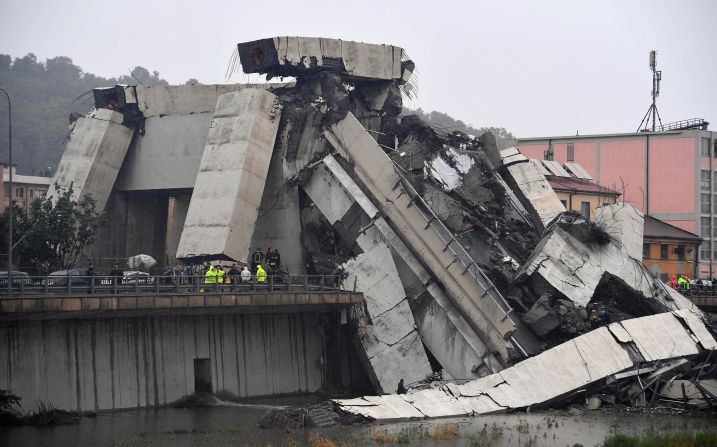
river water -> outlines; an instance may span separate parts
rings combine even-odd
[[[536,413],[457,418],[401,423],[373,424],[351,427],[334,427],[326,429],[305,429],[290,433],[280,430],[265,430],[258,428],[257,422],[267,409],[261,406],[234,406],[228,407],[190,408],[185,409],[169,408],[134,410],[101,413],[94,418],[83,418],[79,424],[53,427],[17,427],[2,429],[0,433],[0,447],[19,446],[67,447],[86,446],[164,446],[168,447],[203,446],[287,446],[313,445],[332,446],[318,442],[326,439],[338,447],[384,445],[401,440],[413,446],[572,446],[577,443],[586,446],[599,446],[612,433],[639,434],[648,432],[693,431],[711,431],[717,433],[717,417],[706,415],[681,416],[610,410]],[[437,430],[448,427],[447,423],[457,427],[457,436],[447,440],[435,440]]]

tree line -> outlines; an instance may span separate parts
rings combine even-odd
[[[87,113],[94,104],[91,92],[94,88],[118,84],[139,85],[168,85],[158,72],[137,65],[129,74],[111,78],[106,78],[85,72],[68,57],[61,56],[40,61],[31,53],[23,57],[14,59],[9,55],[0,53],[0,85],[11,94],[13,118],[13,162],[18,165],[18,173],[39,175],[48,171],[54,171],[62,155],[64,140],[68,132],[69,117],[72,112]],[[8,156],[7,107],[3,98],[0,102],[0,160],[6,163]],[[199,83],[194,78],[187,83]]]

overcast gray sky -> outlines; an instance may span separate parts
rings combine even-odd
[[[109,77],[124,74],[137,64],[158,72],[171,83],[182,83],[192,77],[204,83],[223,83],[234,43],[279,35],[321,36],[403,46],[419,68],[419,97],[408,106],[445,112],[473,126],[504,126],[519,137],[635,131],[650,103],[651,75],[648,65],[648,50],[658,50],[658,68],[663,71],[662,93],[657,105],[664,122],[701,116],[714,124],[710,128],[717,129],[717,1],[613,1],[458,1],[410,2],[365,0],[349,2],[321,1],[170,1],[0,0],[0,52],[17,57],[33,52],[41,59],[67,55],[87,72]],[[232,82],[246,82],[246,76],[233,76]]]

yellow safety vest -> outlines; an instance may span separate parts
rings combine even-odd
[[[261,283],[266,282],[266,279],[267,275],[265,270],[259,265],[257,268],[256,278],[257,282]]]
[[[216,282],[217,272],[212,268],[214,267],[210,267],[210,269],[206,271],[205,276],[205,284],[215,284]]]
[[[222,270],[221,269],[216,271],[218,276],[218,282],[219,284],[223,284],[224,282],[224,278],[226,273]]]

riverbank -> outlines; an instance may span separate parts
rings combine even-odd
[[[80,445],[179,447],[200,446],[312,446],[316,447],[389,445],[399,443],[416,446],[511,446],[515,445],[546,446],[601,445],[610,434],[642,435],[646,433],[705,432],[717,433],[717,418],[714,414],[702,413],[684,415],[655,411],[633,411],[617,408],[588,411],[525,413],[379,424],[375,423],[350,427],[337,426],[324,429],[306,429],[290,432],[279,430],[261,430],[257,423],[266,411],[263,405],[242,406],[197,408],[168,408],[133,410],[99,413],[96,418],[83,418],[79,424],[53,427],[13,427],[0,429],[0,445],[9,446],[41,445],[48,447],[73,447]]]

